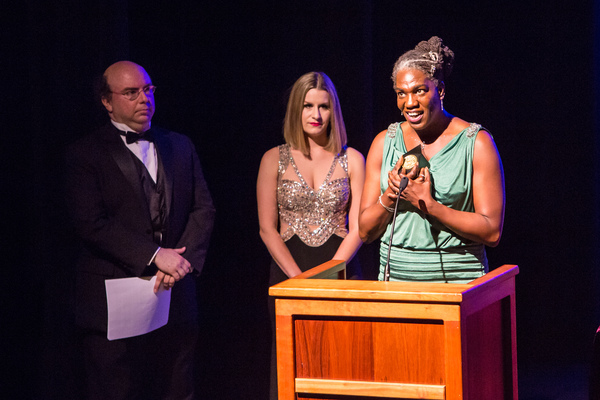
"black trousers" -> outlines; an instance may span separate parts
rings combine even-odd
[[[160,400],[195,400],[194,387],[195,352],[198,335],[198,325],[194,323],[182,325],[167,325],[145,335],[130,338],[108,341],[105,332],[82,331],[80,336],[84,359],[85,371],[85,398],[89,400]]]

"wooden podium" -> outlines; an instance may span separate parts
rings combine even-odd
[[[517,377],[515,306],[515,278],[519,268],[514,265],[505,265],[468,284],[418,283],[345,280],[345,263],[333,260],[271,287],[268,293],[276,298],[276,338],[279,400],[314,399],[365,400],[376,398],[382,399],[518,400]]]

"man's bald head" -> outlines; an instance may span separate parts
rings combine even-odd
[[[105,89],[101,95],[101,99],[112,120],[128,125],[132,129],[139,132],[149,129],[151,120],[155,109],[154,100],[154,96],[152,92],[147,93],[144,89],[152,85],[151,79],[143,67],[131,61],[119,61],[108,67],[104,73],[103,78]],[[136,92],[139,96],[134,100],[129,100],[125,94]]]

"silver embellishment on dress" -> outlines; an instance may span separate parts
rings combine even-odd
[[[319,246],[326,242],[333,233],[343,238],[347,236],[347,217],[350,195],[350,183],[347,174],[347,152],[335,157],[324,181],[318,189],[312,189],[305,181],[303,177],[299,172],[288,145],[280,145],[279,150],[280,158],[277,191],[277,199],[280,221],[289,226],[279,234],[285,242],[295,234],[306,244],[315,247]],[[300,181],[281,178],[288,165],[292,166]],[[344,170],[346,177],[329,181],[338,163]]]
[[[391,139],[395,138],[397,131],[398,128],[400,124],[401,123],[398,122],[390,124],[387,130],[387,133],[388,137],[393,138]]]
[[[477,133],[481,128],[481,125],[476,123],[471,123],[467,129],[466,130],[466,136],[470,138],[471,137]]]

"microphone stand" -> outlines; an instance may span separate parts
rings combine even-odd
[[[408,179],[405,175],[400,182],[399,189],[394,209],[392,224],[392,229],[390,233],[390,237],[389,239],[387,257],[386,264],[384,272],[384,281],[389,281],[390,275],[390,259],[392,243],[393,236],[395,228],[395,223],[397,214],[397,210],[399,199],[400,194],[401,194],[408,184]]]

